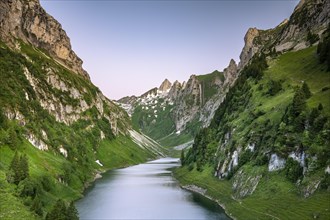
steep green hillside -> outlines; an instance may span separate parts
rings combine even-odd
[[[48,53],[17,40],[17,49],[13,50],[0,41],[0,76],[2,84],[0,88],[0,185],[1,209],[0,219],[36,219],[44,217],[54,206],[58,199],[63,199],[68,206],[71,201],[80,198],[87,183],[92,181],[96,173],[119,167],[126,166],[143,162],[156,156],[154,152],[142,148],[133,142],[128,131],[131,127],[128,115],[104,97],[97,88],[89,81],[65,68],[47,54]]]
[[[326,170],[330,165],[330,149],[329,145],[330,135],[330,74],[325,63],[321,65],[315,47],[311,47],[300,51],[286,53],[274,59],[269,60],[267,65],[265,55],[255,56],[251,64],[245,67],[235,84],[229,91],[224,102],[220,105],[210,126],[196,134],[194,146],[184,156],[183,161],[184,167],[176,171],[176,176],[186,184],[195,184],[208,189],[209,194],[223,203],[234,216],[243,219],[308,219],[313,218],[328,219],[330,215],[329,206],[330,190],[330,173]],[[228,189],[224,193],[222,187]]]

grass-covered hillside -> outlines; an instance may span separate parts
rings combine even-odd
[[[0,95],[0,219],[39,219],[43,218],[54,219],[54,213],[65,213],[75,215],[74,206],[68,206],[72,201],[82,196],[83,191],[87,184],[93,180],[96,173],[119,167],[140,163],[155,157],[154,153],[137,145],[129,135],[128,129],[131,129],[130,121],[127,114],[104,97],[98,89],[89,81],[65,68],[49,56],[46,51],[42,51],[18,40],[16,40],[16,49],[11,49],[4,44],[0,42],[0,76],[1,80]]]
[[[330,159],[330,73],[326,62],[320,61],[320,54],[315,46],[299,51],[286,53],[273,58],[262,55],[255,56],[251,63],[245,67],[235,84],[229,91],[224,102],[220,105],[210,126],[202,130],[196,135],[193,147],[182,155],[182,159],[184,166],[176,171],[176,176],[185,184],[195,184],[207,189],[207,193],[225,205],[227,211],[239,219],[329,219],[330,215]]]

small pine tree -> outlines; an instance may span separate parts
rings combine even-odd
[[[33,211],[40,216],[44,215],[43,214],[42,205],[42,203],[39,197],[39,196],[36,196],[33,201],[32,205],[31,206],[31,210]]]
[[[184,166],[185,158],[184,151],[182,148],[180,160],[181,160],[181,165]]]
[[[9,168],[9,172],[12,172],[13,181],[17,186],[21,179],[20,164],[20,159],[18,154],[17,151],[16,151],[12,160]]]
[[[19,142],[16,131],[15,130],[13,127],[11,127],[8,132],[9,136],[9,140],[8,138],[7,143],[10,147],[10,148],[14,150],[17,149],[18,142]]]
[[[306,99],[310,98],[312,94],[311,94],[308,84],[305,82],[304,82],[301,89],[302,89],[302,91],[304,94]]]
[[[302,90],[303,89],[299,89],[294,95],[293,99],[292,108],[292,112],[295,117],[299,115],[306,107],[306,103],[305,96]]]
[[[66,220],[67,218],[66,219],[67,210],[65,204],[63,200],[59,199],[56,203],[51,211],[47,214],[45,219],[48,220]]]
[[[72,201],[67,209],[67,219],[70,220],[79,220],[79,217],[78,212],[73,202]]]
[[[28,177],[29,177],[29,168],[28,159],[25,153],[24,155],[20,157],[20,161],[19,163],[20,169],[19,169],[21,180],[23,180]]]

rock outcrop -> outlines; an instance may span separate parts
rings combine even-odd
[[[256,28],[249,28],[244,38],[244,40],[245,44],[240,55],[240,59],[239,68],[240,69],[246,65],[254,55],[258,52],[260,48],[255,43],[254,45],[254,40],[258,35],[259,37],[259,30]]]
[[[47,13],[41,6],[38,0],[2,0],[0,3],[0,38],[13,48],[15,47],[15,38],[20,39],[38,48],[41,48],[48,52],[50,56],[67,68],[89,80],[89,76],[87,73],[82,67],[82,61],[75,53],[72,49],[69,37],[67,36],[60,23]]]
[[[168,91],[170,90],[168,89],[170,89],[172,85],[170,81],[167,79],[165,79],[158,89],[158,90],[163,92]]]
[[[260,30],[256,28],[250,28],[247,32],[244,39],[245,44],[240,55],[240,62],[238,68],[241,71],[247,63],[248,64],[252,57],[256,54],[261,52],[267,55],[271,55],[276,52],[281,53],[291,50],[300,50],[310,46],[310,41],[309,43],[307,37],[308,32],[321,36],[322,34],[327,28],[330,22],[330,2],[326,0],[301,0],[290,17],[282,22],[276,27],[268,30]]]

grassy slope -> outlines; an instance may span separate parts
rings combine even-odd
[[[312,47],[304,50],[299,51],[295,52],[289,52],[281,56],[276,60],[271,63],[270,68],[266,71],[265,76],[276,80],[282,79],[285,80],[285,84],[294,86],[297,85],[301,86],[303,81],[307,82],[313,95],[308,101],[309,107],[317,107],[319,103],[322,103],[325,108],[325,112],[330,112],[330,90],[322,91],[322,88],[330,87],[330,73],[325,71],[327,67],[324,64],[320,66],[316,53],[316,47]]]
[[[317,192],[312,196],[306,199],[302,198],[295,190],[295,185],[288,181],[285,177],[283,173],[265,173],[266,175],[262,179],[253,195],[241,200],[234,200],[231,194],[232,191],[230,182],[225,180],[219,180],[211,175],[212,168],[206,168],[202,173],[195,170],[189,172],[187,167],[175,169],[174,173],[176,178],[180,181],[182,185],[186,185],[193,184],[201,187],[207,189],[207,194],[216,199],[225,206],[225,209],[228,214],[238,219],[252,220],[257,219],[313,219],[314,215],[319,217],[317,219],[329,219],[330,213],[330,193]]]
[[[270,214],[280,219],[312,219],[314,215],[322,219],[330,219],[330,192],[320,191],[305,200],[297,191],[295,185],[288,181],[285,177],[284,173],[278,172],[272,173],[264,172],[263,177],[253,195],[246,198],[238,202],[231,198],[231,183],[226,180],[220,181],[213,177],[212,168],[207,168],[202,172],[198,172],[194,170],[190,173],[186,167],[175,170],[175,176],[184,184],[194,184],[202,187],[208,189],[208,194],[217,199],[226,206],[226,210],[239,219],[271,219]],[[316,56],[316,48],[312,47],[301,51],[287,53],[270,62],[270,67],[264,74],[263,79],[256,84],[251,84],[252,96],[248,108],[235,116],[231,122],[236,129],[234,138],[239,142],[245,138],[250,132],[255,130],[254,124],[250,124],[245,127],[241,126],[249,117],[249,112],[263,111],[265,114],[255,119],[255,123],[260,123],[268,119],[276,123],[280,122],[283,113],[291,101],[295,90],[296,86],[301,86],[303,81],[307,82],[313,95],[307,102],[309,107],[317,107],[321,102],[324,107],[324,113],[330,113],[330,90],[322,91],[322,88],[330,86],[330,73],[325,71],[325,65],[320,65]],[[272,80],[283,80],[282,90],[274,96],[264,96],[264,90],[258,90],[259,84],[267,85],[267,81]],[[315,173],[313,176],[321,175],[321,173]]]
[[[96,162],[92,161],[91,162],[95,168],[101,171],[137,164],[153,158],[153,155],[141,149],[129,138],[125,136],[120,136],[111,141],[102,141],[97,152],[97,157],[104,166],[103,167],[99,166]],[[31,213],[28,207],[23,204],[30,201],[22,198],[17,195],[17,189],[16,185],[7,183],[6,178],[6,173],[15,152],[7,146],[0,146],[0,211],[1,209],[0,218],[3,219],[38,219],[39,217]],[[63,164],[67,164],[69,163],[62,155],[54,155],[53,153],[45,151],[40,151],[27,142],[25,140],[19,148],[19,153],[23,154],[27,154],[29,162],[30,174],[31,177],[37,179],[45,175],[49,175],[53,177],[62,172]],[[54,178],[51,179],[55,187],[49,192],[43,192],[42,201],[46,204],[53,204],[57,199],[61,198],[68,202],[82,197],[84,186],[80,180],[75,178],[74,176],[69,186],[65,184],[60,183]],[[51,205],[46,206],[47,211],[51,208]],[[93,181],[92,175],[88,181]]]
[[[82,114],[90,116],[88,120],[79,120],[70,126],[57,122],[53,116],[41,108],[34,91],[23,73],[23,66],[27,67],[32,75],[39,80],[38,87],[60,99],[63,104],[68,104],[74,107],[79,105],[79,100],[71,98],[68,92],[58,90],[48,85],[45,70],[49,67],[69,86],[73,85],[83,94],[83,98],[88,104],[92,101],[99,90],[92,84],[81,77],[65,69],[39,50],[21,42],[21,52],[13,51],[0,41],[0,75],[3,80],[3,84],[0,88],[0,110],[9,109],[20,111],[25,116],[26,126],[20,126],[20,121],[12,121],[0,128],[0,219],[29,219],[40,218],[30,211],[32,197],[19,197],[20,187],[6,182],[6,174],[16,148],[20,155],[26,154],[29,162],[30,179],[40,186],[43,178],[49,178],[51,182],[51,190],[47,191],[42,187],[38,191],[38,195],[42,201],[44,214],[51,209],[55,202],[60,198],[68,202],[81,198],[86,182],[92,181],[96,170],[102,171],[131,165],[143,162],[154,157],[149,151],[143,150],[126,136],[119,136],[113,139],[108,122],[99,119],[96,108],[87,111]],[[46,130],[48,138],[43,141],[50,147],[49,151],[40,151],[33,146],[23,138],[24,134],[33,132],[38,138],[42,138],[41,130]],[[10,129],[18,130],[15,133],[18,138],[24,140],[11,148],[6,145],[8,133]],[[70,156],[66,159],[55,149],[62,145],[68,150]],[[58,181],[59,176],[66,176],[65,170],[69,170],[69,184],[63,184]],[[117,123],[121,130],[128,123],[128,118],[122,118],[123,123]],[[100,129],[105,133],[106,139],[100,141]],[[101,168],[94,160],[98,159],[105,165]],[[31,100],[25,100],[25,91]],[[112,107],[111,112],[119,110]],[[107,107],[105,112],[111,111]],[[28,58],[20,53],[26,54]]]

